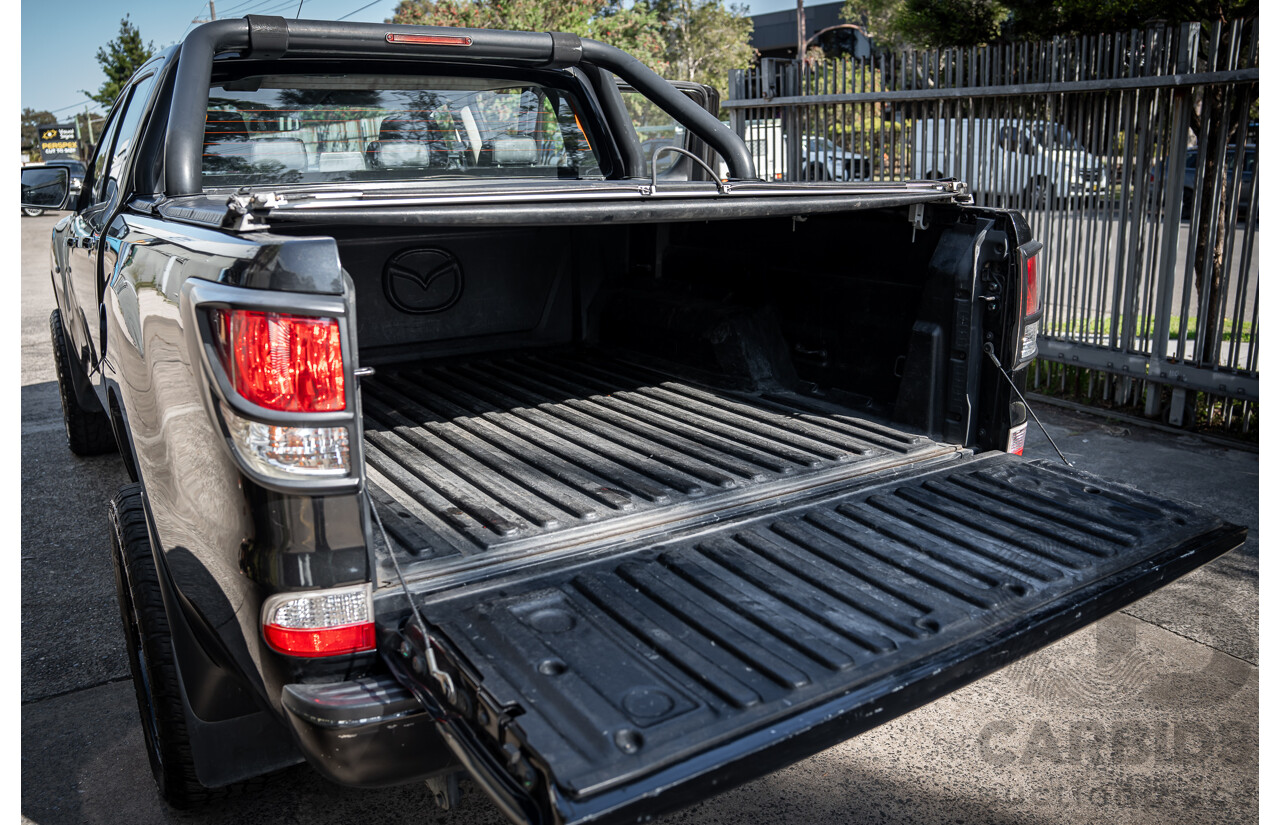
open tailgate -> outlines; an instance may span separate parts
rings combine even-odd
[[[385,649],[406,651],[386,657],[398,676],[434,714],[443,736],[477,781],[515,822],[623,822],[671,810],[783,767],[937,698],[1115,611],[1243,542],[1246,530],[1182,503],[1164,500],[1062,466],[1000,454],[985,454],[824,488],[765,507],[673,529],[660,537],[549,569],[535,568],[497,582],[420,596],[419,609],[431,626],[437,662],[457,690],[452,703],[426,671],[422,628],[413,621]]]

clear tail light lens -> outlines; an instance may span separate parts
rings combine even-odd
[[[293,656],[312,658],[347,654],[376,649],[376,640],[370,585],[295,594],[281,594],[269,598],[263,608],[263,635],[268,645],[278,652]]]
[[[261,475],[281,479],[296,479],[300,477],[345,477],[350,467],[350,448],[347,426],[321,427],[302,427],[267,424],[241,418],[223,404],[222,412],[237,451],[247,464]]]
[[[1017,455],[1022,455],[1023,453],[1028,426],[1027,421],[1014,427],[1009,430],[1008,441],[1006,447],[1006,452]]]
[[[339,326],[336,319],[234,309],[220,309],[213,312],[213,324],[220,358],[235,391],[252,403],[270,409],[288,412],[324,412],[345,410],[345,383]]]

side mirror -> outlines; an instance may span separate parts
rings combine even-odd
[[[69,171],[66,167],[30,166],[21,168],[21,207],[60,210],[65,207],[70,188]]]

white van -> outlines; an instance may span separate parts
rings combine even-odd
[[[833,180],[837,181],[870,180],[872,170],[868,159],[839,147],[827,137],[804,136],[801,143],[799,180]],[[789,180],[788,169],[788,138],[783,131],[781,119],[750,120],[745,124],[743,137],[752,155],[758,175],[765,180]]]
[[[956,178],[966,181],[975,195],[987,194],[999,198],[1017,198],[1027,206],[1041,206],[1062,198],[1102,192],[1108,187],[1109,176],[1103,159],[1089,153],[1065,127],[1050,121],[979,118],[916,119],[911,174],[915,178]]]

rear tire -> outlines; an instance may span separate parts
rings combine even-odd
[[[24,216],[31,217],[36,217],[42,215],[44,211],[42,208],[21,207],[21,211]]]
[[[82,407],[75,392],[74,377],[79,369],[78,363],[72,361],[59,310],[55,309],[50,316],[50,331],[64,424],[69,447],[75,455],[90,456],[115,452],[118,448],[109,418],[103,410],[87,410]]]
[[[140,485],[132,484],[122,487],[110,504],[112,555],[119,606],[148,759],[161,797],[178,810],[196,808],[245,791],[250,783],[241,783],[220,788],[207,788],[198,779],[189,738],[171,635],[147,526]]]
[[[111,428],[111,420],[102,409],[83,409],[77,396],[73,370],[79,370],[79,364],[72,361],[60,310],[53,310],[49,316],[49,335],[54,345],[54,367],[58,375],[58,396],[63,404],[63,425],[67,431],[67,446],[78,455],[99,455],[116,452],[115,435]]]

